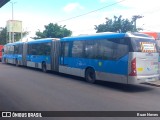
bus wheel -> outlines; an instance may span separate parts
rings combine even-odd
[[[95,72],[93,68],[88,68],[85,73],[85,77],[86,81],[90,83],[94,83],[95,81],[95,77],[96,79],[95,74]]]
[[[44,61],[42,64],[42,71],[46,73],[47,71],[46,67],[46,63]]]

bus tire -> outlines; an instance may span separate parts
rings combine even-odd
[[[42,64],[42,70],[45,74],[47,72],[46,65],[46,63],[44,61]]]
[[[86,68],[85,77],[86,81],[90,83],[95,83],[96,78],[95,74],[95,70],[92,68],[88,68],[87,70]]]

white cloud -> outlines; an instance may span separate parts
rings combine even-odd
[[[70,3],[68,4],[62,9],[66,12],[71,12],[77,9],[80,10],[84,9],[85,8],[78,3]]]

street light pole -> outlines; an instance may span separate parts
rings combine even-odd
[[[136,23],[137,19],[143,18],[144,16],[139,15],[135,15],[132,17],[132,21],[134,22],[134,32],[137,32],[137,27]]]
[[[13,19],[13,14],[14,10],[13,12],[14,8],[13,10],[13,4],[16,2],[11,2],[12,6],[12,21],[14,18]]]
[[[13,5],[17,2],[10,2],[12,5],[12,30],[11,34],[12,38],[11,36],[12,39],[11,42],[14,42],[14,36],[13,25],[14,21],[13,23],[14,17],[14,6]]]

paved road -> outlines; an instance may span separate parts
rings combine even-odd
[[[32,69],[23,67],[17,67],[13,65],[8,65],[0,63],[0,111],[15,111],[13,110],[20,111],[160,111],[160,87],[157,87],[145,85],[135,85],[129,86],[125,85],[99,81],[95,84],[91,84],[87,83],[81,78],[74,77],[61,74],[53,73],[44,73],[39,70]]]

